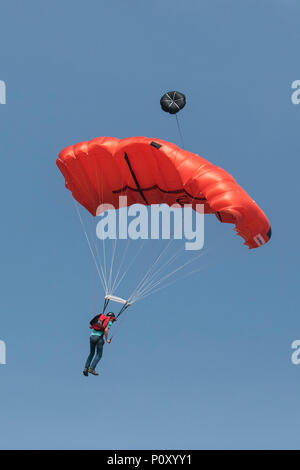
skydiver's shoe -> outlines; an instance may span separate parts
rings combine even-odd
[[[96,371],[92,369],[88,369],[88,373],[90,373],[96,376],[100,375],[96,372]]]
[[[88,376],[88,370],[86,367],[83,371],[83,374],[86,376]]]

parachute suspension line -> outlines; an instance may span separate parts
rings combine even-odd
[[[120,275],[121,271],[124,261],[126,253],[127,252],[130,240],[128,239],[127,241],[125,251],[123,248],[123,254],[121,249],[121,251],[122,255],[121,260],[118,264],[117,271],[115,275],[113,277],[113,267],[114,267],[117,250],[117,246],[118,238],[117,235],[114,240],[112,252],[111,257],[110,273],[109,278],[109,293],[113,294],[116,288],[117,281]],[[123,186],[124,180],[124,176],[123,178],[122,185],[120,186]]]
[[[95,254],[95,258],[97,259],[97,263],[101,270],[102,276],[105,285],[105,287],[107,283],[104,281],[108,278],[107,277],[105,270],[105,265],[102,258],[101,253],[99,249],[99,241],[97,237],[97,234],[95,225],[95,221],[94,217],[92,218],[88,217],[87,220],[89,224],[88,230],[89,229],[88,233],[93,243],[92,247]],[[98,299],[97,304],[99,303],[99,296],[97,295],[99,291],[99,288],[97,280],[97,274],[95,271],[94,275],[95,291],[95,297]],[[97,305],[96,305],[94,310],[98,309]]]
[[[160,287],[156,288],[155,288],[148,293],[144,294],[139,300],[147,297],[150,295],[152,295],[157,292],[168,287],[176,282],[178,282],[178,278],[174,279]],[[192,275],[193,274],[203,270],[204,268],[202,265],[201,267],[187,273],[180,278],[183,279],[184,279]]]
[[[152,270],[154,269],[154,262],[153,264],[149,271],[146,275],[147,276],[144,280],[137,288],[134,292],[131,298],[132,301],[135,301],[140,298],[140,293],[151,284],[152,281],[164,267],[166,265],[170,262],[168,260],[167,263],[156,270]],[[163,256],[162,254],[161,259]]]
[[[120,275],[124,262],[126,254],[127,251],[129,246],[130,240],[129,238],[128,238],[125,249],[123,251],[122,257],[120,263],[119,262],[119,267],[117,272],[111,289],[111,293],[113,294],[115,290],[116,286],[116,284]]]
[[[93,250],[88,236],[85,227],[79,210],[74,200],[73,201],[74,205],[84,233],[86,239],[91,253],[100,279],[103,287],[104,291],[107,291],[107,285],[105,277],[101,266],[100,265],[100,270],[95,255],[95,254]]]
[[[130,298],[135,301],[139,300],[144,297],[144,293],[148,292],[150,293],[146,295],[151,295],[152,290],[166,279],[182,269],[186,266],[198,259],[203,253],[201,253],[196,257],[186,262],[180,266],[174,269],[169,273],[163,276],[159,277],[159,274],[169,266],[170,267],[178,258],[183,256],[183,247],[181,252],[177,250],[174,255],[170,256],[165,263],[153,272],[149,275],[145,281],[134,293]],[[170,243],[175,240],[171,240],[164,251],[167,253],[167,251],[170,247]],[[162,257],[166,253],[161,253]]]
[[[149,276],[155,267],[166,251],[169,247],[173,240],[171,239],[166,246],[160,253],[154,261],[140,282],[137,286],[132,293],[129,298],[130,301],[134,301],[138,298],[139,294],[139,291],[145,286],[148,281]]]
[[[138,256],[142,249],[145,243],[145,240],[143,240],[143,241],[139,248],[136,252],[134,256],[130,262],[127,268],[123,273],[121,277],[116,284],[116,285],[113,286],[113,289],[116,290],[120,285],[125,276],[128,272]],[[130,241],[130,239],[127,240]]]
[[[198,259],[202,256],[204,255],[204,253],[200,253],[199,255],[176,268],[174,270],[167,274],[157,281],[145,287],[139,294],[139,300],[144,297],[153,293],[154,289],[165,280],[172,276],[173,275],[177,272],[181,270],[186,266],[190,264]],[[165,286],[160,287],[164,289]],[[186,274],[189,275],[189,273]],[[176,280],[172,281],[175,282],[175,281]]]
[[[155,280],[160,273],[168,266],[172,265],[183,253],[179,253],[177,252],[169,258],[163,265],[151,274],[148,278],[147,282],[144,283],[144,286],[141,286],[138,293],[136,298],[140,296],[144,289],[148,289],[152,284],[153,282],[160,281],[162,277]]]
[[[149,283],[151,283],[159,273],[169,265],[173,264],[177,258],[179,258],[184,253],[177,252],[169,258],[162,266],[155,271],[154,271],[152,275],[150,275],[148,279]]]
[[[107,266],[106,251],[105,240],[103,236],[102,238],[102,244],[103,262],[103,266],[102,270],[104,273],[104,277],[107,281],[108,276],[107,273]],[[99,250],[98,251],[98,257],[100,265],[101,267],[102,265],[102,261]],[[105,293],[108,293],[108,286],[106,281],[106,284]]]
[[[113,269],[114,264],[116,249],[117,241],[118,240],[114,239],[112,252],[111,259],[109,276],[108,283],[108,293],[112,293],[112,289]]]
[[[173,263],[180,255],[180,252],[179,254],[177,253],[169,258],[162,265],[155,270],[154,265],[158,264],[160,260],[163,260],[163,257],[167,254],[170,247],[174,240],[171,240],[165,248],[161,253],[158,258],[153,264],[149,271],[147,276],[144,281],[138,288],[135,292],[132,298],[132,301],[136,301],[140,299],[141,293],[148,289],[152,284],[161,271],[165,269],[168,265]]]
[[[184,144],[183,133],[182,135],[181,127],[179,121],[178,116],[179,115],[175,114],[177,126],[181,141],[182,148],[184,149],[185,145]]]
[[[144,283],[140,286],[134,297],[135,301],[140,298],[141,293],[146,289],[148,289],[152,284],[159,274],[169,265],[174,264],[175,260],[182,256],[182,253],[178,252],[177,252],[171,256],[159,267],[151,273],[150,272],[147,278],[146,278]],[[169,248],[170,250],[171,245],[174,241],[172,238],[165,248],[161,253],[159,257],[162,261],[164,256],[167,256],[168,252]],[[160,278],[156,279],[159,283],[160,279]]]
[[[188,261],[176,268],[172,271],[164,276],[160,279],[150,286],[146,288],[146,291],[150,292],[153,288],[162,283],[162,281],[170,277],[177,272],[181,270],[186,266],[194,262],[198,259],[203,256],[204,253],[200,253],[199,255],[192,259]]]
[[[95,270],[94,264],[92,261],[91,265],[92,271],[92,275],[93,295],[93,310],[91,311],[97,311],[98,307],[99,298],[98,294],[99,290],[98,273]],[[96,240],[94,240],[94,244],[96,257],[98,257],[98,253]]]
[[[125,276],[125,275],[129,268],[121,275],[122,269],[125,259],[126,252],[128,251],[129,245],[131,240],[129,238],[127,241],[125,250],[121,251],[121,262],[117,264],[120,266],[115,268],[117,255],[120,256],[117,249],[118,241],[118,237],[116,237],[113,242],[112,251],[110,255],[110,264],[108,280],[108,288],[106,293],[113,293],[117,288],[120,284]],[[138,182],[132,168],[127,155],[125,153],[124,157],[131,173],[137,186],[137,188],[141,193],[141,194],[146,203],[147,202],[141,190]],[[103,236],[103,248],[105,259],[105,266],[106,266],[105,243]],[[102,192],[102,200],[103,198],[103,190]],[[114,270],[117,270],[115,274]],[[124,184],[124,178],[123,182]],[[103,189],[103,183],[102,186]]]
[[[138,297],[138,293],[140,289],[144,286],[147,281],[147,278],[161,257],[163,253],[166,249],[166,246],[164,249],[158,256],[154,261],[153,263],[146,272],[145,274],[132,293],[129,297],[130,301],[135,301],[132,299],[136,299]],[[169,241],[168,246],[170,243]]]

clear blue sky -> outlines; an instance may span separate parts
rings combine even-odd
[[[299,285],[299,238],[300,106],[291,104],[291,83],[299,77],[299,2],[295,0],[235,0],[79,1],[69,0],[48,2],[13,0],[0,5],[0,77],[7,85],[7,105],[0,105],[1,139],[1,300],[0,337],[7,345],[7,365],[0,365],[0,448],[5,449],[143,449],[181,449],[299,448],[299,413],[300,366],[291,365],[291,341],[300,338],[298,295]],[[93,311],[93,265],[71,201],[55,162],[58,152],[67,145],[105,134],[121,138],[140,134],[180,143],[174,120],[160,111],[159,97],[170,88],[185,92],[188,102],[180,117],[187,148],[228,170],[265,211],[273,226],[272,242],[257,250],[248,250],[229,226],[222,225],[212,216],[208,218],[205,235],[208,252],[203,271],[129,309],[114,342],[105,348],[100,377],[83,377],[82,370],[88,351],[88,322]]]

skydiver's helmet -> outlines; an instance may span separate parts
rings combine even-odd
[[[109,312],[107,315],[107,317],[110,317],[110,319],[112,322],[116,321],[116,317],[114,313],[113,312]]]

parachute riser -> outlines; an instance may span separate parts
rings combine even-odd
[[[104,302],[103,311],[104,314],[109,304],[110,300],[116,301],[118,302],[122,300],[124,302],[122,302],[123,304],[119,312],[116,316],[116,320],[132,303],[123,299],[109,295],[106,295]]]
[[[129,303],[125,303],[127,304],[124,304],[119,312],[116,317],[117,319],[131,304]]]
[[[130,303],[125,303],[122,307],[118,314],[116,316],[116,321],[117,319],[117,318],[132,304]],[[110,338],[110,342],[111,344],[112,339],[114,335],[113,334]],[[107,305],[109,302],[109,300],[107,299],[105,300],[108,300]]]
[[[103,312],[101,313],[105,313],[105,311],[109,303],[109,299],[107,299],[105,298],[103,309]]]

